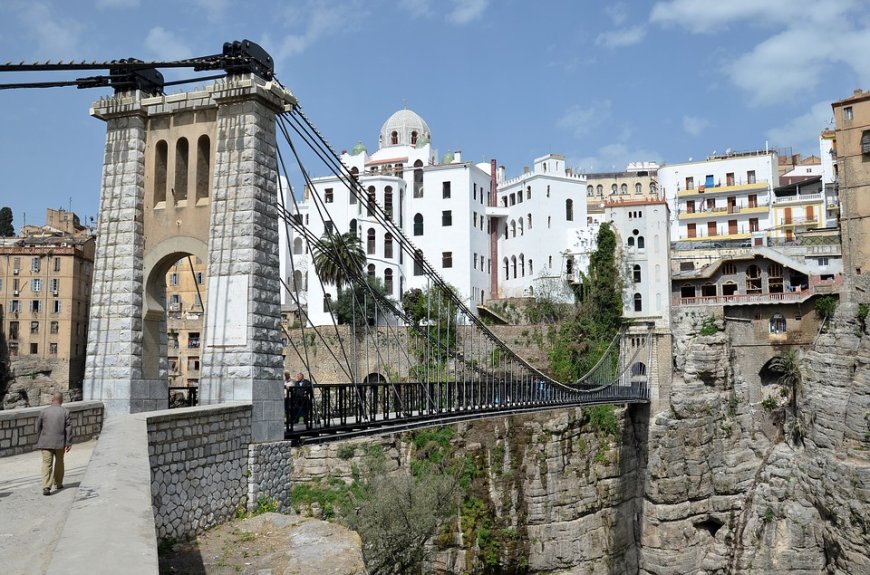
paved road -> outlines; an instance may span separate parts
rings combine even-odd
[[[75,445],[65,457],[65,488],[46,497],[42,495],[41,474],[41,456],[38,451],[0,459],[0,556],[2,560],[0,572],[18,575],[41,575],[45,572],[95,445],[96,439]]]

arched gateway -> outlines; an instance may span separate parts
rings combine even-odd
[[[188,254],[207,263],[208,291],[199,393],[200,403],[253,402],[253,438],[258,441],[283,439],[282,361],[281,348],[275,116],[296,104],[292,93],[251,73],[232,75],[202,90],[165,96],[149,96],[139,91],[122,92],[95,102],[90,114],[106,122],[107,128],[85,382],[85,399],[103,401],[108,416],[167,408],[168,397],[165,275],[171,265]]]

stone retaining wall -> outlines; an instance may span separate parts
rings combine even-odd
[[[39,415],[46,406],[0,411],[0,458],[27,452],[34,450],[37,442],[36,427],[36,422]],[[65,402],[64,406],[71,412],[73,432],[73,442],[78,443],[87,441],[99,435],[103,425],[103,404],[98,401]]]

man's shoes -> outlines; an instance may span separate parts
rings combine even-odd
[[[56,490],[61,490],[65,487],[61,484],[56,486]]]
[[[50,488],[44,488],[43,491],[43,495],[46,496],[50,495]]]

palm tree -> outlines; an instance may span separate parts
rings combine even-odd
[[[790,350],[772,359],[769,366],[772,371],[780,374],[777,381],[784,389],[784,394],[789,394],[789,401],[793,415],[797,415],[797,399],[801,389],[802,378],[800,368],[800,364],[796,350]]]
[[[335,285],[340,292],[343,286],[351,284],[353,276],[361,276],[366,260],[366,256],[360,240],[354,233],[348,232],[341,234],[324,235],[313,246],[313,261],[316,272],[323,282]]]

